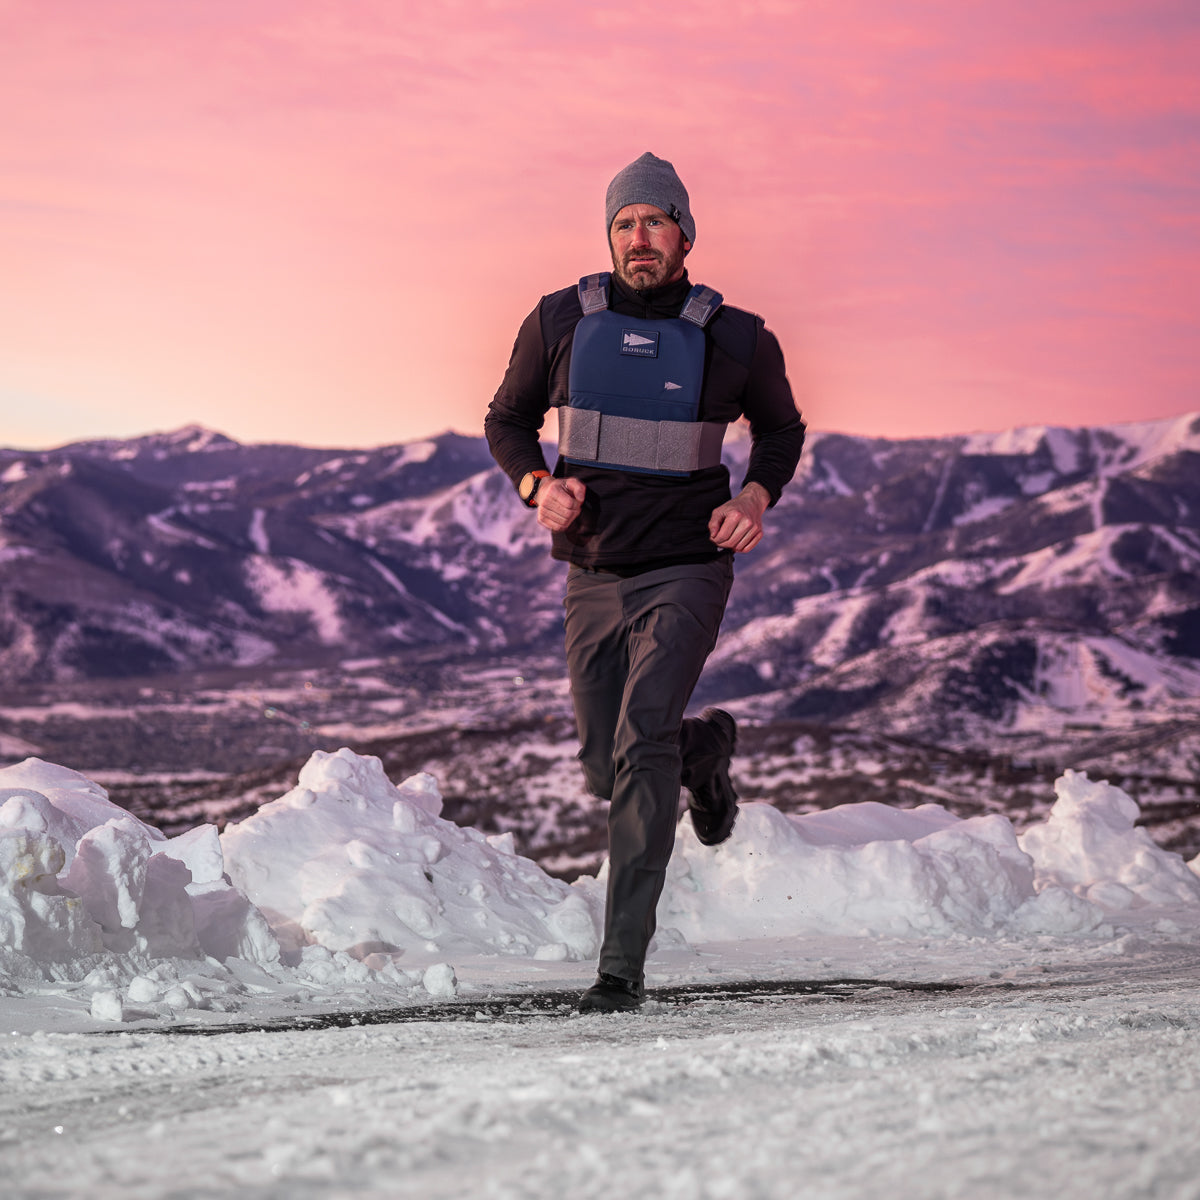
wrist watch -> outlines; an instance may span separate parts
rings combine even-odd
[[[536,497],[542,481],[550,476],[550,472],[542,469],[526,473],[522,478],[518,486],[518,494],[522,501],[529,507],[536,507]]]

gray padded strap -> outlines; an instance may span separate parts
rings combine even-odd
[[[608,285],[610,277],[609,273],[599,273],[584,277],[579,281],[578,292],[582,309],[585,316],[591,315],[596,312],[603,311],[608,308]]]
[[[708,286],[697,284],[691,290],[680,313],[680,318],[704,328],[723,302],[723,296]]]
[[[645,471],[686,472],[719,465],[726,424],[717,422],[657,421],[610,415],[579,408],[564,407],[559,409],[560,433],[560,453],[571,459]]]

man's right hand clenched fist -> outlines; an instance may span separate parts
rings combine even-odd
[[[553,532],[563,532],[579,517],[586,493],[585,485],[577,478],[560,479],[552,477],[545,480],[538,489],[536,496],[537,520],[544,527]]]

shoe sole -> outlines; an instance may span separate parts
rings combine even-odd
[[[738,805],[735,799],[731,807],[727,822],[723,821],[714,832],[702,833],[696,824],[695,813],[692,814],[693,829],[698,840],[706,847],[713,847],[723,844],[731,836],[737,821]]]
[[[581,998],[577,1006],[578,1011],[582,1014],[595,1013],[629,1012],[636,1011],[641,1007],[643,1000],[630,997],[613,998],[607,995],[598,995],[590,996],[591,988]]]

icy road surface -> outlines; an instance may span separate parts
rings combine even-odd
[[[483,1006],[460,998],[457,1019],[299,1031],[189,1034],[156,1031],[12,1034],[0,1046],[0,1173],[9,1197],[451,1197],[757,1197],[1192,1198],[1200,1195],[1200,959],[1195,946],[1144,946],[1115,961],[1066,962],[981,973],[956,991],[863,990],[853,994],[649,1003],[639,1015],[476,1017]]]

